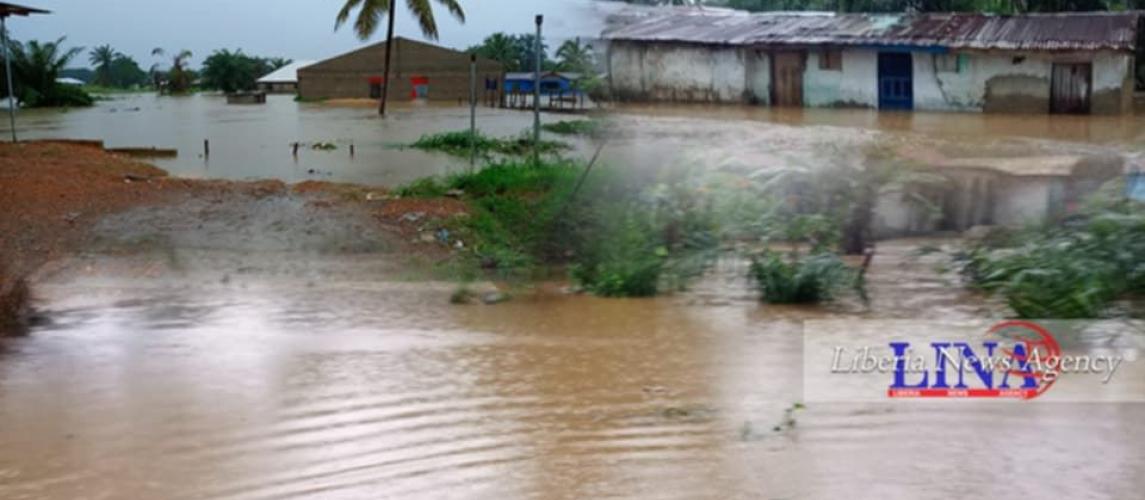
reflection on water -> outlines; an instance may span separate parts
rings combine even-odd
[[[160,279],[61,276],[40,288],[55,322],[26,338],[6,340],[0,371],[0,498],[598,498],[944,498],[1009,495],[1018,477],[1026,494],[1098,498],[1135,498],[1145,485],[1143,405],[1108,405],[952,403],[823,404],[798,412],[795,429],[776,432],[785,408],[801,398],[801,318],[854,314],[759,306],[742,279],[717,273],[687,295],[646,301],[543,295],[494,306],[448,306],[449,285],[387,282],[380,276],[362,272],[333,282],[251,276],[229,283],[194,284]],[[904,286],[933,265],[905,258],[918,241],[884,245],[870,277],[877,315],[910,316],[920,307],[954,319],[979,314],[977,300],[939,285]]]

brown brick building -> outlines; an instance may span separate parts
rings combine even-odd
[[[462,52],[395,36],[392,57],[391,80],[395,83],[388,97],[394,101],[422,97],[434,100],[467,100],[469,95],[469,54]],[[298,70],[298,93],[304,99],[367,98],[379,98],[381,92],[386,43],[382,42],[364,47],[342,55],[313,64]],[[502,64],[488,59],[477,58],[478,93],[482,93],[487,79],[500,79],[503,72]]]

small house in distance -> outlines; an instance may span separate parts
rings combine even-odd
[[[314,61],[295,61],[262,77],[257,80],[257,89],[262,92],[271,93],[290,94],[298,92],[298,78],[297,74],[298,70],[314,63]]]
[[[1141,41],[1142,13],[1136,11],[1046,14],[994,15],[971,13],[860,14],[808,13],[753,14],[684,10],[633,21],[604,33],[612,94],[619,100],[742,103],[783,106],[848,107],[907,110],[1117,114],[1131,111],[1134,87],[1135,54]]]
[[[563,108],[566,104],[572,108],[583,107],[584,103],[584,93],[575,87],[581,77],[580,73],[548,71],[540,74],[540,92],[542,99],[542,106],[556,109]],[[503,106],[512,108],[531,106],[534,89],[535,72],[517,72],[505,74],[503,92],[504,99]],[[548,98],[548,104],[543,103],[544,98]]]
[[[470,57],[467,53],[396,36],[392,53],[390,76],[394,86],[389,93],[389,99],[396,100],[422,98],[432,100],[469,100],[469,76]],[[334,99],[380,99],[384,81],[385,42],[381,42],[304,67],[298,71],[298,91],[301,98],[309,100]],[[496,61],[479,57],[477,61],[478,85],[483,81],[499,80],[504,67]]]

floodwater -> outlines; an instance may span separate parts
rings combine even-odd
[[[49,322],[21,338],[0,340],[0,499],[77,498],[853,498],[936,499],[1001,497],[1138,498],[1145,489],[1145,405],[994,402],[815,404],[795,412],[795,426],[785,425],[785,411],[802,398],[801,320],[820,318],[991,318],[999,310],[936,270],[938,256],[915,257],[916,248],[945,240],[898,240],[881,244],[869,276],[870,310],[849,303],[820,309],[761,306],[734,263],[720,266],[690,292],[653,300],[614,300],[546,292],[494,306],[450,306],[451,285],[410,276],[389,235],[350,215],[322,218],[296,199],[271,197],[240,207],[203,205],[133,211],[101,222],[91,252],[52,266],[35,280]],[[727,108],[622,109],[607,157],[611,162],[763,165],[814,161],[875,143],[920,144],[948,155],[1061,153],[1132,154],[1139,146],[1141,129],[1098,124],[1111,134],[976,131],[971,124],[990,120],[941,114],[941,118],[872,118],[866,113],[771,115]],[[367,110],[274,102],[265,107],[231,109],[204,96],[186,101],[187,109],[216,110],[207,117],[189,112],[180,126],[163,117],[151,125],[99,109],[24,119],[33,134],[103,138],[113,145],[139,145],[120,125],[151,133],[149,145],[181,147],[181,158],[163,166],[183,175],[301,179],[284,145],[295,140],[356,140],[356,160],[329,167],[336,179],[386,183],[418,172],[385,169],[387,154],[388,137],[365,140],[379,129],[411,139],[432,123],[463,128],[465,109],[431,108],[382,122]],[[170,144],[184,125],[189,130],[229,130],[234,142],[214,138],[210,170],[185,160],[201,134]],[[246,159],[284,158],[215,175],[241,134],[266,147]],[[485,110],[504,133],[516,133],[529,115]]]
[[[239,180],[277,178],[289,183],[311,180],[325,180],[373,185],[400,185],[422,177],[445,174],[468,169],[468,159],[401,148],[427,133],[468,130],[470,117],[468,106],[400,103],[392,107],[390,116],[383,120],[368,103],[342,106],[295,102],[290,95],[269,95],[265,105],[228,105],[222,95],[201,94],[179,97],[143,93],[116,95],[92,108],[63,111],[43,109],[23,110],[18,115],[18,131],[23,139],[59,138],[104,140],[107,147],[150,147],[178,149],[177,159],[156,158],[151,162],[180,177],[234,179]],[[515,136],[532,128],[532,113],[479,107],[477,124],[480,132],[497,136]],[[335,143],[337,150],[316,150],[307,146],[316,143]],[[301,143],[297,159],[293,156],[293,143]],[[209,141],[209,157],[204,157],[204,140]],[[5,135],[9,129],[6,121],[3,127]]]
[[[380,118],[369,103],[348,106],[295,102],[291,96],[270,95],[266,105],[227,105],[223,96],[206,94],[178,97],[149,94],[117,95],[88,109],[60,110],[37,109],[20,111],[18,125],[22,138],[101,139],[110,147],[153,147],[178,149],[178,158],[151,161],[175,175],[195,178],[309,180],[324,180],[393,187],[427,176],[462,171],[469,167],[467,158],[400,148],[426,134],[469,129],[469,107],[446,103],[395,103],[388,118]],[[606,136],[602,157],[605,163],[631,168],[656,168],[680,163],[691,168],[743,168],[804,167],[856,158],[855,152],[869,146],[889,146],[923,161],[965,157],[1002,157],[1059,155],[1138,156],[1145,154],[1145,114],[1122,116],[989,115],[969,113],[881,113],[869,110],[800,109],[735,106],[658,106],[624,105],[609,115],[614,126]],[[516,136],[532,129],[531,112],[478,107],[477,126],[485,134],[504,137]],[[589,157],[596,145],[580,139],[545,134],[547,138],[570,142],[572,156]],[[579,118],[575,115],[542,113],[543,123]],[[339,147],[332,151],[312,150],[307,144],[333,142]],[[297,159],[292,155],[292,143],[302,143]],[[204,157],[204,139],[210,141],[210,156]],[[7,136],[7,121],[0,123],[0,136]]]

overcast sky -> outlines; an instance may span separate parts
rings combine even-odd
[[[192,65],[197,66],[212,51],[219,48],[242,48],[247,54],[314,60],[324,59],[362,45],[348,25],[334,32],[334,19],[343,2],[339,0],[200,0],[189,2],[162,0],[17,0],[16,3],[51,10],[53,14],[9,19],[9,30],[17,40],[51,40],[67,35],[67,45],[90,48],[105,43],[133,57],[145,68],[160,60],[149,55],[152,48],[161,47],[170,53],[184,48],[193,51]],[[462,48],[478,43],[487,35],[499,31],[511,33],[532,32],[534,14],[545,14],[545,37],[552,51],[561,40],[576,36],[593,36],[602,29],[604,10],[614,6],[589,0],[459,0],[467,14],[467,23],[459,24],[442,8],[435,6],[441,45]],[[423,39],[415,22],[404,7],[404,0],[398,0],[397,34],[412,38]],[[385,35],[384,25],[370,41],[382,41]],[[72,66],[87,66],[87,53],[80,59]]]

